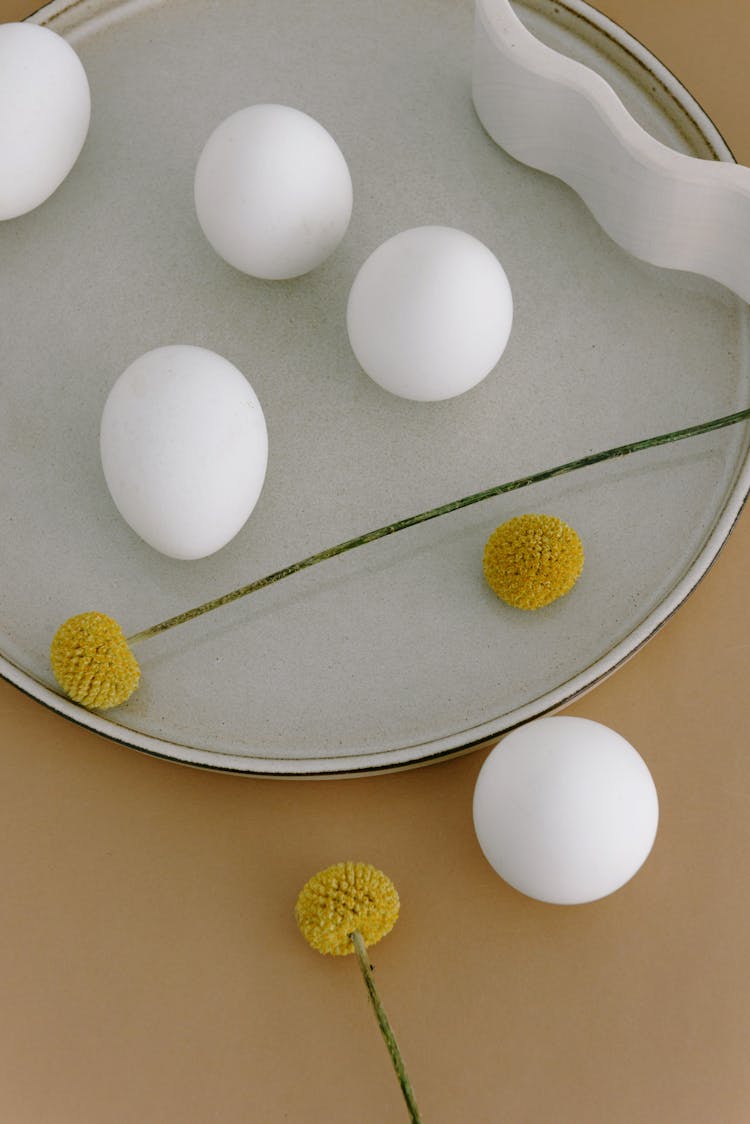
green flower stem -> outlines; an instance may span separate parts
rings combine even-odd
[[[392,1060],[410,1115],[412,1124],[420,1124],[421,1119],[398,1046],[376,989],[366,947],[360,932],[355,930],[350,936],[354,946],[363,978],[383,1037]]]
[[[128,638],[129,644],[147,639],[269,586],[304,569],[395,533],[496,496],[507,493],[603,462],[662,445],[676,442],[726,427],[750,419],[750,408],[675,431],[607,449],[512,481],[500,484],[384,526],[332,546],[231,592],[165,620]]]

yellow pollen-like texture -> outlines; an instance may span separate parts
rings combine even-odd
[[[355,951],[349,935],[356,930],[361,933],[365,946],[373,945],[390,931],[398,918],[400,903],[395,886],[385,874],[367,863],[341,862],[317,873],[305,884],[298,897],[295,907],[295,917],[300,931],[311,946],[322,954],[346,955]]]
[[[50,659],[53,672],[60,687],[71,699],[89,709],[106,709],[119,706],[129,698],[138,686],[140,675],[139,666],[118,623],[104,614],[96,612],[86,612],[68,619],[58,630],[51,644]]]
[[[489,586],[507,604],[523,610],[535,610],[547,605],[568,593],[573,587],[581,574],[584,562],[584,550],[578,534],[559,518],[547,515],[525,514],[514,518],[496,528],[485,544],[483,559],[483,571]]]

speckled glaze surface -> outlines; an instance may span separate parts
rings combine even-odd
[[[336,559],[139,646],[143,685],[125,706],[103,715],[86,713],[57,694],[48,664],[49,639],[65,617],[93,608],[114,616],[129,634],[348,537],[485,487],[600,449],[730,412],[748,405],[747,308],[714,280],[644,264],[613,243],[569,187],[508,157],[484,132],[471,105],[473,9],[465,0],[299,5],[288,0],[115,4],[88,1],[45,8],[36,18],[67,35],[81,56],[92,88],[92,126],[80,160],[59,191],[36,212],[0,226],[0,298],[5,313],[0,424],[0,647],[3,675],[60,713],[127,745],[196,765],[261,775],[342,775],[413,766],[467,749],[566,702],[615,669],[677,608],[706,570],[729,532],[748,489],[746,425],[594,468],[456,513]],[[158,555],[128,530],[111,503],[98,460],[98,420],[112,382],[138,354],[166,343],[192,343],[220,352],[247,375],[263,406],[269,430],[269,469],[261,501],[238,538],[212,558],[185,564]],[[457,226],[484,240],[502,262],[513,288],[516,322],[498,369],[478,387],[452,402],[416,404],[386,394],[362,373],[348,347],[344,322],[348,290],[365,256],[396,231],[429,223]],[[342,146],[353,176],[355,203],[350,231],[334,256],[314,273],[291,282],[263,282],[238,274],[216,256],[201,234],[191,202],[194,165],[210,130],[233,110],[260,100],[292,104],[319,119]],[[539,1],[514,7],[534,36],[601,72],[649,133],[682,153],[731,160],[719,136],[679,84],[622,32],[584,6]],[[555,514],[577,529],[587,550],[583,576],[569,597],[531,616],[505,608],[483,584],[480,554],[495,525],[526,510]]]

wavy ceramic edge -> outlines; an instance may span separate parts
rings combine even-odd
[[[750,169],[731,162],[706,160],[680,153],[657,141],[636,122],[607,81],[588,67],[550,48],[536,39],[516,16],[508,0],[477,0],[472,85],[474,107],[489,136],[518,161],[559,178],[578,194],[607,234],[629,253],[653,265],[701,274],[728,287],[744,301],[750,301]]]

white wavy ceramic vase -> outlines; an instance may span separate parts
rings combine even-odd
[[[610,85],[590,68],[549,48],[533,36],[516,16],[508,0],[477,0],[472,98],[480,120],[491,137],[516,160],[560,178],[580,196],[605,231],[624,249],[652,265],[698,273],[724,284],[744,300],[750,302],[750,169],[730,162],[705,160],[676,152],[652,137],[634,120]]]

